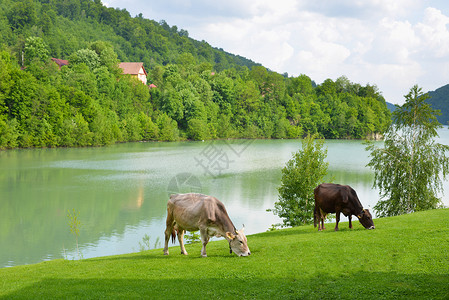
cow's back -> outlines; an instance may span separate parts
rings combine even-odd
[[[222,203],[214,197],[195,193],[189,193],[187,194],[181,194],[171,195],[167,205],[168,209],[172,213],[176,223],[187,230],[191,231],[198,230],[199,225],[215,221],[218,215],[223,214],[227,217],[227,213]]]
[[[341,205],[342,197],[342,187],[344,186],[326,183],[323,183],[316,187],[314,191],[315,201],[315,205],[323,211],[327,213],[336,213],[335,209],[337,205]]]
[[[323,183],[318,186],[314,191],[315,197],[315,205],[322,209],[325,213],[335,213],[336,210],[343,211],[346,216],[350,213],[355,214],[361,211],[362,207],[357,195],[354,189],[347,185],[343,185],[328,183]]]

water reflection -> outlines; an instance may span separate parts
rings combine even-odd
[[[161,247],[165,227],[166,203],[170,192],[194,191],[214,195],[225,203],[229,214],[236,227],[240,228],[244,223],[247,234],[266,231],[272,224],[282,222],[276,216],[265,210],[274,206],[281,177],[281,169],[285,163],[300,146],[300,140],[260,140],[254,141],[214,141],[214,150],[209,142],[157,143],[132,143],[100,148],[16,150],[0,152],[0,267],[31,263],[58,258],[77,259],[75,240],[68,225],[67,211],[74,209],[80,212],[81,227],[79,239],[81,252],[84,258],[133,252],[139,251],[143,236],[149,235],[151,247]],[[356,190],[364,207],[373,207],[378,200],[378,192],[372,189],[373,173],[365,166],[368,162],[368,156],[361,141],[325,141],[328,148],[329,176],[335,182],[349,184]],[[442,141],[449,145],[449,129],[442,136]],[[212,154],[221,160],[211,161]],[[448,205],[448,195],[443,200]],[[445,182],[445,191],[449,189]]]

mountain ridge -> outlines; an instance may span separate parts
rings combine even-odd
[[[434,91],[428,91],[429,98],[425,101],[432,106],[432,108],[441,112],[441,115],[436,116],[439,122],[444,125],[448,125],[449,121],[449,84],[448,84],[438,88]],[[395,104],[389,103],[391,102],[386,102],[387,107],[392,114],[396,108]]]

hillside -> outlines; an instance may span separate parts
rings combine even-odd
[[[390,124],[390,115],[380,91],[375,86],[353,83],[343,76],[334,80],[328,79],[318,85],[306,75],[288,78],[242,57],[213,48],[204,41],[199,42],[188,37],[188,32],[162,21],[156,22],[139,16],[131,17],[127,11],[105,7],[100,1],[82,0],[37,1],[1,0],[0,13],[0,149],[35,147],[65,147],[103,145],[119,142],[196,140],[238,138],[298,138],[311,134],[334,139],[362,139],[375,133],[382,133]],[[148,85],[142,84],[130,76],[124,76],[118,62],[143,62],[147,75]],[[50,58],[66,59],[69,63],[59,68]]]
[[[88,259],[79,261],[55,260],[37,264],[0,269],[0,298],[10,299],[113,298],[133,299],[148,298],[191,299],[271,299],[446,299],[449,294],[449,263],[447,254],[449,250],[447,208],[375,220],[376,230],[366,230],[358,222],[354,222],[354,230],[347,229],[347,222],[342,223],[340,232],[334,232],[332,223],[322,233],[312,226],[303,226],[248,236],[248,244],[252,254],[247,257],[239,257],[229,253],[227,241],[223,240],[208,243],[208,258],[200,258],[201,243],[187,245],[188,256],[179,255],[179,246],[172,247],[169,256],[164,256],[161,249],[147,251],[125,255]]]
[[[397,107],[393,104],[389,102],[386,102],[387,107],[392,114],[396,108]]]
[[[49,56],[67,60],[71,54],[77,50],[87,48],[90,43],[99,40],[106,41],[112,45],[120,61],[130,61],[143,62],[148,69],[158,65],[164,65],[178,62],[179,56],[185,53],[190,53],[198,63],[210,63],[218,71],[234,67],[245,66],[249,68],[258,64],[243,57],[225,52],[221,49],[213,48],[205,41],[197,41],[189,37],[188,31],[171,26],[164,21],[158,22],[146,19],[141,16],[131,17],[129,12],[124,9],[107,8],[100,1],[84,0],[58,0],[54,1],[36,0],[21,1],[15,0],[1,0],[0,17],[0,41],[8,45],[18,47],[23,46],[24,40],[27,36],[40,36],[48,46]],[[22,60],[19,54],[18,59]]]
[[[428,93],[430,97],[427,101],[430,105],[431,104],[433,109],[436,109],[441,110],[441,116],[437,116],[438,121],[442,124],[444,125],[448,125],[449,121],[449,84],[432,91],[428,92]]]

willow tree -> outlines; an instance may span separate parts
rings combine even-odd
[[[405,102],[402,106],[398,106],[393,113],[393,122],[385,134],[384,144],[383,148],[377,148],[373,143],[366,148],[370,153],[371,160],[368,164],[374,171],[374,186],[379,188],[381,200],[374,206],[377,216],[381,217],[397,215],[441,207],[441,201],[436,195],[442,191],[442,180],[449,174],[449,159],[445,154],[449,150],[449,146],[436,143],[435,138],[439,136],[437,130],[443,126],[435,119],[439,112],[433,109],[425,101],[429,96],[423,92],[416,84],[405,97]]]
[[[323,149],[324,143],[324,139],[317,139],[313,136],[309,136],[302,140],[302,148],[298,150],[286,164],[282,171],[281,185],[278,189],[279,193],[279,199],[275,204],[274,209],[268,209],[283,219],[283,226],[297,226],[307,224],[313,222],[314,198],[314,189],[318,184],[322,183],[322,180],[327,173],[328,163],[324,161],[327,156],[327,149]]]

